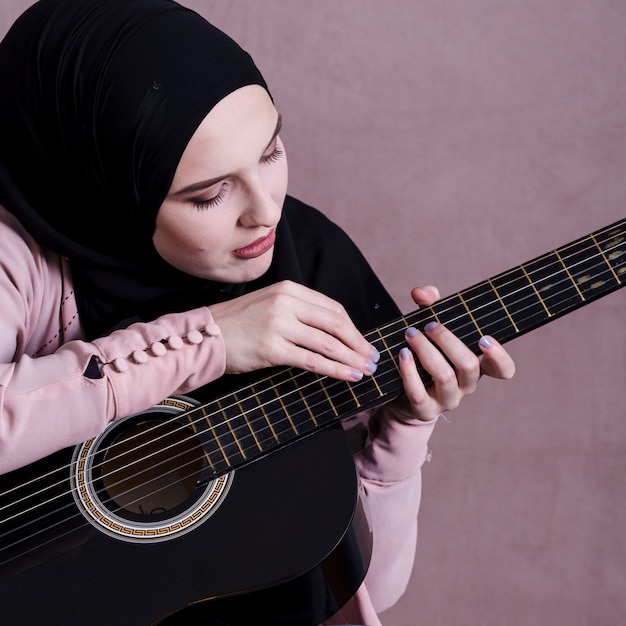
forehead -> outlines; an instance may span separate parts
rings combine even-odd
[[[208,113],[191,138],[184,152],[175,176],[174,181],[182,175],[193,175],[197,173],[204,177],[221,176],[246,165],[248,159],[258,160],[270,142],[276,126],[278,114],[267,91],[258,85],[251,85],[236,90],[224,98]]]

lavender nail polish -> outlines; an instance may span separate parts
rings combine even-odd
[[[493,342],[487,337],[486,336],[482,336],[479,341],[479,344],[484,348],[488,349],[492,347],[493,346]]]
[[[352,370],[352,376],[354,381],[360,381],[363,377],[364,376],[363,372],[362,372],[358,370]]]
[[[418,334],[418,330],[417,329],[413,327],[408,327],[405,332],[406,336],[410,337],[410,338],[414,337]]]

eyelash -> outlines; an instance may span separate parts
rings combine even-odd
[[[273,163],[278,161],[284,154],[282,149],[276,146],[272,152],[268,155],[261,157],[261,163]]]
[[[201,210],[207,210],[213,208],[222,202],[224,198],[226,191],[223,185],[215,196],[204,200],[193,201],[194,208]]]
[[[226,191],[225,186],[222,186],[217,194],[210,198],[203,200],[198,200],[192,202],[195,209],[202,210],[207,210],[215,207],[223,201]],[[282,149],[276,146],[270,154],[263,156],[260,159],[262,163],[274,163],[281,159],[284,153]]]

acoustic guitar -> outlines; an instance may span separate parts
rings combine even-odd
[[[473,349],[484,333],[504,343],[623,287],[626,276],[626,218],[618,222],[374,330],[366,335],[382,354],[376,374],[354,383],[339,381],[288,367],[258,372],[221,397],[170,397],[146,412],[117,421],[96,438],[0,477],[0,622],[5,626],[30,626],[42,624],[139,626],[153,624],[185,605],[212,600],[219,616],[250,603],[253,612],[265,593],[274,607],[272,617],[261,617],[253,623],[317,624],[338,609],[358,589],[367,569],[367,532],[352,523],[357,509],[357,479],[340,420],[388,401],[403,391],[396,358],[408,326],[422,327],[432,319],[444,324]],[[285,588],[292,602],[275,602],[276,591]]]

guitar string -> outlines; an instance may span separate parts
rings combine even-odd
[[[212,414],[207,415],[203,415],[198,421],[199,422],[205,420],[208,422],[209,418],[213,417],[218,414],[223,413],[229,409],[236,408],[234,404],[220,409],[219,409]],[[436,305],[439,309],[441,304],[444,304],[446,301],[455,299],[458,294],[455,294],[440,301]],[[273,375],[269,375],[265,381],[255,382],[253,386],[258,386],[263,384],[263,382],[272,382]],[[464,317],[468,317],[464,312],[460,317],[454,318],[447,322],[448,325],[453,324],[457,320]],[[552,263],[552,265],[555,265],[559,268],[558,273],[560,273],[564,271],[560,262],[558,260]],[[458,304],[453,305],[455,306],[448,309],[444,309],[439,311],[438,315],[444,315],[448,311],[455,307],[458,307]],[[288,380],[295,381],[299,377],[306,375],[306,372],[303,372],[292,377]],[[206,404],[199,407],[197,407],[191,410],[189,413],[193,413],[197,411],[200,411],[207,406]],[[422,314],[423,312],[433,308],[432,306],[428,308],[422,309],[414,314]],[[504,273],[509,274],[518,271],[519,267]],[[387,328],[396,322],[395,320],[386,326],[383,326],[380,330]],[[250,399],[250,397],[246,397],[242,399],[241,398],[240,402],[244,402]],[[588,249],[594,249],[596,246],[592,243]],[[554,254],[554,252],[550,253],[541,258],[546,258],[549,256]],[[473,299],[479,299],[478,298],[470,298],[468,301],[468,306]],[[546,268],[541,268],[533,273],[540,272]],[[527,289],[527,285],[524,285],[524,287],[517,291],[521,291],[523,289]],[[267,389],[273,389],[278,385],[273,385]],[[383,342],[388,336],[382,335]],[[222,423],[226,423],[231,421],[227,419]],[[175,416],[179,419],[183,416],[180,415]],[[482,318],[475,318],[477,322]],[[471,320],[467,322],[471,327]],[[405,319],[413,314],[410,314],[403,319]],[[341,384],[342,381],[338,381],[337,384]],[[245,387],[244,389],[238,392],[246,391]],[[143,433],[136,436],[141,437]],[[187,427],[189,425],[185,425],[183,428]],[[599,252],[598,251],[598,255],[603,253]],[[573,245],[577,242],[575,242],[569,246]],[[532,297],[532,293],[528,294]],[[458,331],[461,329],[456,329],[454,330]],[[548,276],[549,279],[553,276]],[[486,283],[481,283],[482,286]],[[546,276],[542,279],[545,280]],[[493,279],[498,278],[497,276]],[[488,306],[487,304],[483,306]],[[233,393],[238,393],[237,391]],[[532,261],[528,262],[531,263]]]
[[[210,424],[209,419],[210,418],[221,413],[222,415],[229,409],[236,408],[234,404],[229,406],[223,407],[219,409],[213,413],[208,415],[203,415],[198,421],[206,420],[209,424],[212,430],[214,430],[214,426]],[[453,319],[446,323],[451,324],[457,320],[461,318],[467,318],[467,316],[464,312],[463,315]],[[193,413],[207,407],[207,405],[204,405],[201,407],[197,407],[191,410],[189,413]],[[307,375],[303,371],[300,375],[292,376],[289,380],[293,382],[300,376]],[[438,315],[442,315],[446,313],[446,309],[439,311]],[[240,403],[245,402],[251,398],[247,397],[240,400]],[[467,323],[473,329],[473,324],[470,319]],[[552,264],[556,265],[561,268],[561,264],[557,261]],[[225,424],[234,418],[229,418],[231,419],[227,419],[221,423]],[[475,317],[476,321],[481,321],[482,318],[478,317]],[[259,386],[259,382],[253,384],[250,388],[253,386]],[[454,330],[460,332],[462,329],[462,327]],[[423,309],[417,313],[421,313],[428,309]],[[457,296],[455,295],[448,297],[453,299]],[[272,381],[272,375],[267,379]],[[559,273],[563,272],[563,269],[560,268]],[[468,303],[471,303],[472,299],[468,299]],[[343,382],[339,380],[337,384],[341,384]],[[314,381],[309,384],[314,384],[318,381]],[[274,388],[279,385],[275,385],[269,388]],[[383,341],[386,337],[383,334]],[[298,393],[295,389],[293,393]],[[259,394],[253,394],[254,397]],[[177,416],[177,418],[180,419],[180,415]],[[548,278],[552,278],[552,276],[548,276]],[[459,306],[455,303],[455,307]],[[439,302],[446,302],[443,300]],[[184,429],[186,427],[189,425],[185,425]],[[525,285],[524,288],[528,288]],[[282,382],[277,384],[280,384],[284,381],[280,381]],[[229,445],[234,445],[232,444],[226,444]],[[488,306],[487,304],[483,306]],[[302,388],[300,386],[300,391]],[[544,280],[546,279],[544,276]],[[567,280],[564,282],[568,282]],[[541,268],[544,269],[546,268]],[[447,309],[450,310],[452,309]],[[233,392],[236,393],[238,392]],[[142,435],[137,435],[140,436]]]
[[[281,432],[276,434],[282,434],[285,432],[290,432],[291,429],[288,426],[288,428]],[[552,253],[545,254],[543,258],[546,258],[552,254],[554,254],[554,250]],[[520,268],[516,268],[513,270],[508,271],[510,272],[506,272],[503,274],[506,274],[517,270]],[[298,389],[294,389],[291,393],[297,393],[298,391]],[[600,255],[604,256],[604,254],[599,252],[597,256],[601,256]],[[176,419],[180,419],[181,416],[177,414]],[[252,437],[252,434],[248,435],[246,435],[247,438]],[[450,320],[452,321],[450,321],[446,323],[450,324],[455,320]],[[233,445],[237,445],[234,443],[230,444],[225,444],[231,446]],[[604,253],[609,252],[611,251],[609,250],[605,250]],[[557,263],[552,263],[552,265],[560,265]],[[563,269],[561,269],[559,273],[563,273]],[[572,243],[574,244],[570,244],[570,246],[576,244],[577,242]],[[313,382],[309,384],[313,384],[318,381],[313,381]],[[337,383],[341,384],[342,381],[337,381]],[[450,298],[454,298],[456,296],[450,296]],[[545,277],[541,280],[546,280],[546,277]],[[260,384],[258,382],[254,384],[256,385]],[[615,236],[613,233],[612,237],[614,238]],[[577,254],[580,254],[580,251],[578,251]],[[422,312],[425,310],[422,310],[418,312]],[[564,249],[560,249],[561,252]],[[604,271],[608,271],[608,267],[607,266],[607,270]],[[393,346],[394,348],[398,346]],[[561,281],[564,282],[568,282],[566,281]],[[551,296],[554,297],[554,294]],[[527,262],[529,263],[533,262],[531,261],[532,262]],[[568,246],[564,247],[567,248],[567,247]],[[466,317],[465,314],[464,317]],[[605,243],[607,242],[602,242]],[[544,269],[546,268],[541,268]],[[400,345],[402,344],[397,344]],[[591,245],[590,247],[592,247]],[[550,278],[549,276],[548,278]],[[527,288],[526,286],[525,288]],[[524,299],[526,299],[525,297]],[[440,302],[442,302],[441,300]],[[478,319],[480,319],[479,317]],[[392,369],[391,371],[393,371]],[[314,406],[313,408],[315,408]],[[221,412],[223,412],[222,410]],[[571,290],[571,287],[570,288]],[[441,312],[440,313],[441,315]]]
[[[71,505],[67,505],[75,510],[75,517],[81,514],[77,511],[76,511],[74,506],[70,504]],[[35,535],[35,534],[39,534],[43,531],[38,531],[37,533],[33,533],[31,536],[31,537]],[[58,522],[58,523],[53,525],[53,526],[62,523],[62,522]],[[50,526],[48,526],[47,529],[48,531],[50,528]],[[61,537],[59,536],[55,537],[57,538],[57,539]],[[63,520],[63,523],[66,521],[67,520]],[[63,508],[67,508],[69,507],[65,507]],[[68,533],[63,533],[66,534]]]
[[[176,417],[177,419],[181,419],[179,418],[182,416],[178,415]],[[229,445],[237,445],[235,444],[226,444]],[[317,381],[312,381],[314,382],[309,384],[315,384],[313,383]],[[548,255],[545,255],[546,257],[549,256],[550,252]],[[450,323],[455,320],[450,320],[452,321],[447,323]],[[254,383],[258,385],[260,383]],[[298,390],[294,390],[295,393]],[[337,382],[341,383],[341,381],[339,381]],[[242,400],[242,402],[244,401],[246,400]],[[574,243],[576,243],[575,241]],[[516,269],[518,269],[517,267]],[[514,269],[513,271],[515,271]],[[453,295],[452,297],[454,297]],[[224,410],[226,410],[225,408]],[[271,380],[271,377],[270,378]]]
[[[180,416],[176,416],[179,418],[180,418]],[[450,323],[449,321],[448,323]],[[547,255],[546,254],[546,256],[547,256]],[[257,384],[258,384],[258,383],[257,382]]]
[[[242,444],[245,444],[245,440],[253,438],[254,436],[253,432],[250,432],[250,434],[246,434],[242,437],[236,437],[237,431],[247,433],[251,430],[247,425],[243,425],[235,428],[233,434],[236,441],[229,443],[224,444],[224,448],[228,448],[228,447],[232,448],[237,446],[237,441]],[[282,395],[281,398],[284,400],[287,396],[294,395],[294,396],[299,395],[299,392],[306,386],[301,386],[292,390],[287,393]],[[296,398],[296,402],[289,405],[289,402],[285,407],[287,410],[287,414],[290,406],[294,406],[297,402],[299,404],[303,401],[302,397],[301,399]],[[287,428],[281,432],[277,433],[278,435],[283,434],[287,432],[291,434],[293,427],[287,425]],[[473,326],[472,322],[468,322],[465,326],[470,326],[471,330],[470,335],[474,333]],[[227,408],[220,410],[216,411],[213,415],[220,413],[224,414]],[[384,382],[380,380],[380,375],[375,375],[375,377],[384,387]],[[401,343],[390,347],[390,350],[402,345],[403,342]],[[318,381],[312,381],[307,385],[314,385]],[[352,406],[352,401],[348,401],[347,405]],[[236,418],[227,418],[226,421],[237,419]],[[558,292],[558,294],[554,294],[550,297],[552,297],[564,292]],[[309,408],[316,409],[316,404]],[[305,415],[307,412],[306,410],[300,412]],[[255,421],[253,421],[249,424],[252,426],[254,425]],[[263,420],[260,416],[256,421]],[[286,424],[287,420],[283,419],[282,421]],[[339,380],[336,384],[342,384]],[[277,402],[273,398],[271,402]],[[367,385],[367,380],[363,382]],[[480,321],[482,318],[479,317],[478,320]],[[304,399],[304,403],[306,407],[306,402]],[[232,404],[230,408],[235,407]],[[393,372],[393,368],[389,371]],[[354,385],[358,386],[358,382]],[[566,281],[559,281],[562,282],[568,282]],[[283,412],[279,411],[279,414]],[[264,452],[261,449],[260,452]],[[462,339],[464,337],[461,335]],[[244,402],[245,400],[240,401]],[[267,403],[264,405],[267,406]],[[394,375],[394,379],[396,378]],[[381,374],[384,375],[384,373]],[[571,285],[570,288],[571,290]],[[198,409],[193,409],[196,410]]]
[[[257,383],[257,387],[260,384],[262,384],[263,381],[261,381],[261,383]],[[267,380],[271,380],[271,376],[270,378],[269,376]],[[441,313],[445,313],[445,310],[441,312]]]

